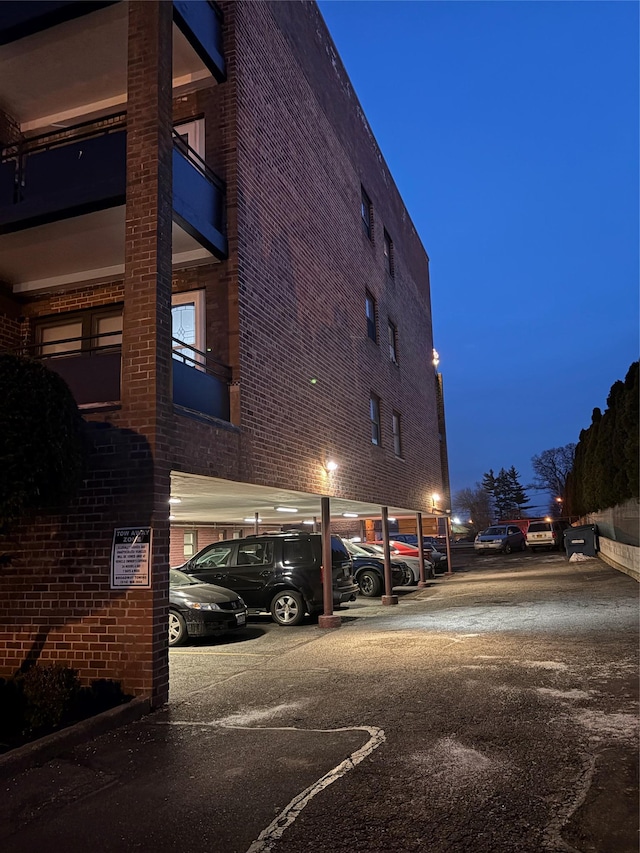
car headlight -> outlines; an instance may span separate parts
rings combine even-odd
[[[218,604],[214,603],[188,602],[186,602],[186,606],[191,609],[211,611],[216,611],[221,610]]]

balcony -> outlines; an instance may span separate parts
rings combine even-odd
[[[109,280],[124,274],[124,256],[126,181],[126,114],[120,113],[25,140],[4,149],[0,161],[0,277],[13,285],[15,292],[26,292],[78,281]],[[227,254],[225,231],[225,186],[193,149],[174,131],[173,173],[173,263],[176,268],[223,259]]]
[[[20,354],[38,358],[50,369],[62,377],[68,385],[79,407],[84,410],[118,407],[121,401],[121,331],[97,335],[72,338],[26,347],[20,350]],[[172,387],[174,405],[184,410],[229,422],[230,417],[229,390],[231,375],[230,368],[184,342],[173,338]]]

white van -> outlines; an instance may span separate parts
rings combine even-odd
[[[546,548],[559,550],[564,547],[563,536],[563,532],[569,525],[567,522],[559,520],[530,521],[526,536],[526,544],[533,552],[538,548]]]

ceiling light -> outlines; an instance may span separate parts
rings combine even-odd
[[[325,467],[326,471],[330,473],[336,471],[338,467],[338,463],[331,459],[330,459],[325,462]]]
[[[171,521],[175,520],[176,517],[173,515],[169,515],[169,521]]]
[[[394,517],[388,517],[388,521],[391,522],[396,522],[397,519]]]
[[[248,517],[242,520],[246,523],[255,522],[262,523],[262,518]]]
[[[314,525],[315,522],[312,520],[304,520],[302,523],[305,525]]]
[[[169,499],[169,503],[172,504],[178,504],[182,502],[180,498],[178,497],[170,497]]]
[[[292,513],[296,513],[298,512],[297,508],[287,507],[281,506],[277,506],[276,505],[275,510],[279,512]]]
[[[343,515],[342,516],[346,518],[356,518],[360,517],[358,513],[350,512],[345,512],[341,514]]]

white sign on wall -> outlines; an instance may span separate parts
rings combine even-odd
[[[111,560],[111,588],[116,589],[136,587],[150,588],[151,584],[150,569],[151,547],[151,527],[132,527],[130,528],[118,528],[114,530]]]

